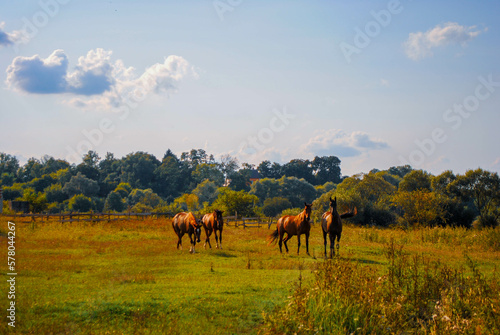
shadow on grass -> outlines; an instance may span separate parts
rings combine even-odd
[[[218,257],[229,258],[236,258],[237,256],[224,251],[215,251],[211,254]]]

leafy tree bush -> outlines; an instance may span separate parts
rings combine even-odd
[[[255,213],[254,209],[258,201],[258,197],[254,195],[248,193],[244,191],[235,191],[230,189],[226,187],[221,187],[223,188],[219,188],[219,193],[218,197],[213,204],[214,207],[219,209],[230,215],[237,212],[238,216],[253,216]]]
[[[197,185],[197,187],[191,192],[198,197],[200,205],[206,202],[210,205],[211,204],[215,201],[218,196],[218,188],[215,182],[205,179],[204,181]]]
[[[273,198],[269,198],[264,201],[264,204],[262,210],[263,214],[268,217],[272,217],[276,216],[286,209],[292,208],[292,204],[291,203],[287,198],[281,197],[275,197]]]
[[[63,190],[67,195],[71,197],[75,195],[82,194],[88,197],[93,196],[97,194],[99,190],[99,186],[97,182],[91,179],[86,178],[83,174],[79,173],[75,176],[71,177],[70,181],[64,185]]]
[[[92,202],[91,198],[86,196],[82,194],[79,194],[74,196],[69,200],[68,207],[70,211],[81,212],[89,212],[92,208]]]
[[[47,199],[45,194],[41,192],[35,192],[35,190],[31,188],[28,188],[23,191],[23,195],[21,198],[15,199],[18,200],[25,201],[29,202],[30,210],[34,213],[39,213],[45,210],[48,206],[48,204]]]
[[[13,186],[9,186],[3,187],[3,199],[6,200],[14,200],[23,196],[23,191],[22,184],[16,182]]]
[[[419,227],[434,226],[445,217],[445,212],[443,204],[443,199],[437,194],[424,189],[418,189],[410,192],[406,191],[399,191],[393,196],[394,206],[401,210],[401,214],[406,224],[411,227]]]
[[[119,192],[115,191],[112,191],[107,197],[105,202],[104,209],[106,211],[110,211],[123,212],[126,207],[126,205]]]
[[[51,203],[56,202],[61,203],[68,199],[67,193],[65,193],[61,185],[62,184],[57,183],[50,186],[44,189],[44,193],[46,194],[47,200],[47,201]]]

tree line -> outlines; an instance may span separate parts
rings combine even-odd
[[[224,155],[218,160],[201,149],[193,149],[178,156],[168,149],[161,161],[149,153],[133,152],[119,159],[109,152],[103,159],[94,151],[90,151],[82,157],[82,163],[73,164],[46,155],[41,159],[31,158],[22,167],[16,157],[0,152],[0,183],[2,187],[4,200],[28,201],[31,212],[85,212],[94,211],[169,212],[192,211],[201,215],[216,208],[245,216],[276,216],[285,213],[298,213],[305,202],[313,202],[313,220],[318,223],[323,212],[328,210],[328,198],[336,195],[344,209],[358,207],[358,215],[351,220],[356,224],[384,226],[396,225],[403,226],[497,226],[500,215],[500,180],[498,174],[481,169],[471,170],[462,175],[447,171],[435,176],[423,170],[415,170],[410,166],[397,166],[382,171],[374,169],[370,172],[342,178],[339,158],[332,156],[316,157],[312,160],[295,159],[285,164],[264,161],[257,165],[242,163],[230,155]]]

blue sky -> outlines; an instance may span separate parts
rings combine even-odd
[[[335,155],[341,159],[342,173],[346,175],[408,163],[436,174],[448,169],[458,173],[479,167],[492,171],[500,171],[499,131],[500,117],[500,40],[499,3],[491,1],[276,1],[246,0],[160,1],[117,1],[41,0],[0,3],[0,151],[15,155],[23,162],[30,157],[40,158],[46,154],[78,163],[82,154],[94,149],[102,157],[109,151],[120,157],[135,151],[149,152],[161,159],[168,148],[179,154],[194,148],[202,148],[218,157],[229,153],[240,161],[257,164],[266,159],[283,163],[295,158],[312,159],[317,155]]]

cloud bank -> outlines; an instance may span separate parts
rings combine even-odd
[[[17,43],[21,43],[26,41],[26,35],[25,37],[22,31],[13,31],[9,33],[4,30],[5,24],[5,22],[0,22],[0,47],[2,46],[6,47],[8,46],[12,46]]]
[[[389,147],[387,143],[381,140],[372,138],[366,133],[360,131],[356,131],[349,134],[342,130],[334,129],[328,129],[319,132],[300,148],[303,153],[310,153],[321,156],[328,155],[334,155],[340,157],[352,157],[361,155],[362,152],[370,150],[377,150],[384,149]]]
[[[405,41],[403,45],[406,54],[412,61],[434,56],[432,49],[439,47],[458,44],[464,47],[468,42],[476,37],[483,31],[478,30],[476,26],[462,26],[455,22],[449,22],[442,25],[438,25],[424,33],[424,32],[409,33],[409,39]],[[488,29],[484,29],[485,32]]]
[[[69,71],[69,61],[64,51],[60,49],[56,50],[46,58],[41,58],[38,54],[31,57],[16,57],[7,69],[7,75],[6,84],[10,89],[29,94],[69,94],[69,99],[64,101],[73,106],[80,108],[106,110],[114,110],[133,99],[137,101],[151,93],[168,95],[177,91],[180,81],[185,77],[190,75],[196,77],[197,75],[192,66],[182,57],[173,55],[166,58],[163,63],[157,63],[149,67],[141,74],[137,75],[134,68],[125,66],[122,60],[111,61],[112,52],[100,48],[90,51],[84,56],[79,57],[77,65]]]

